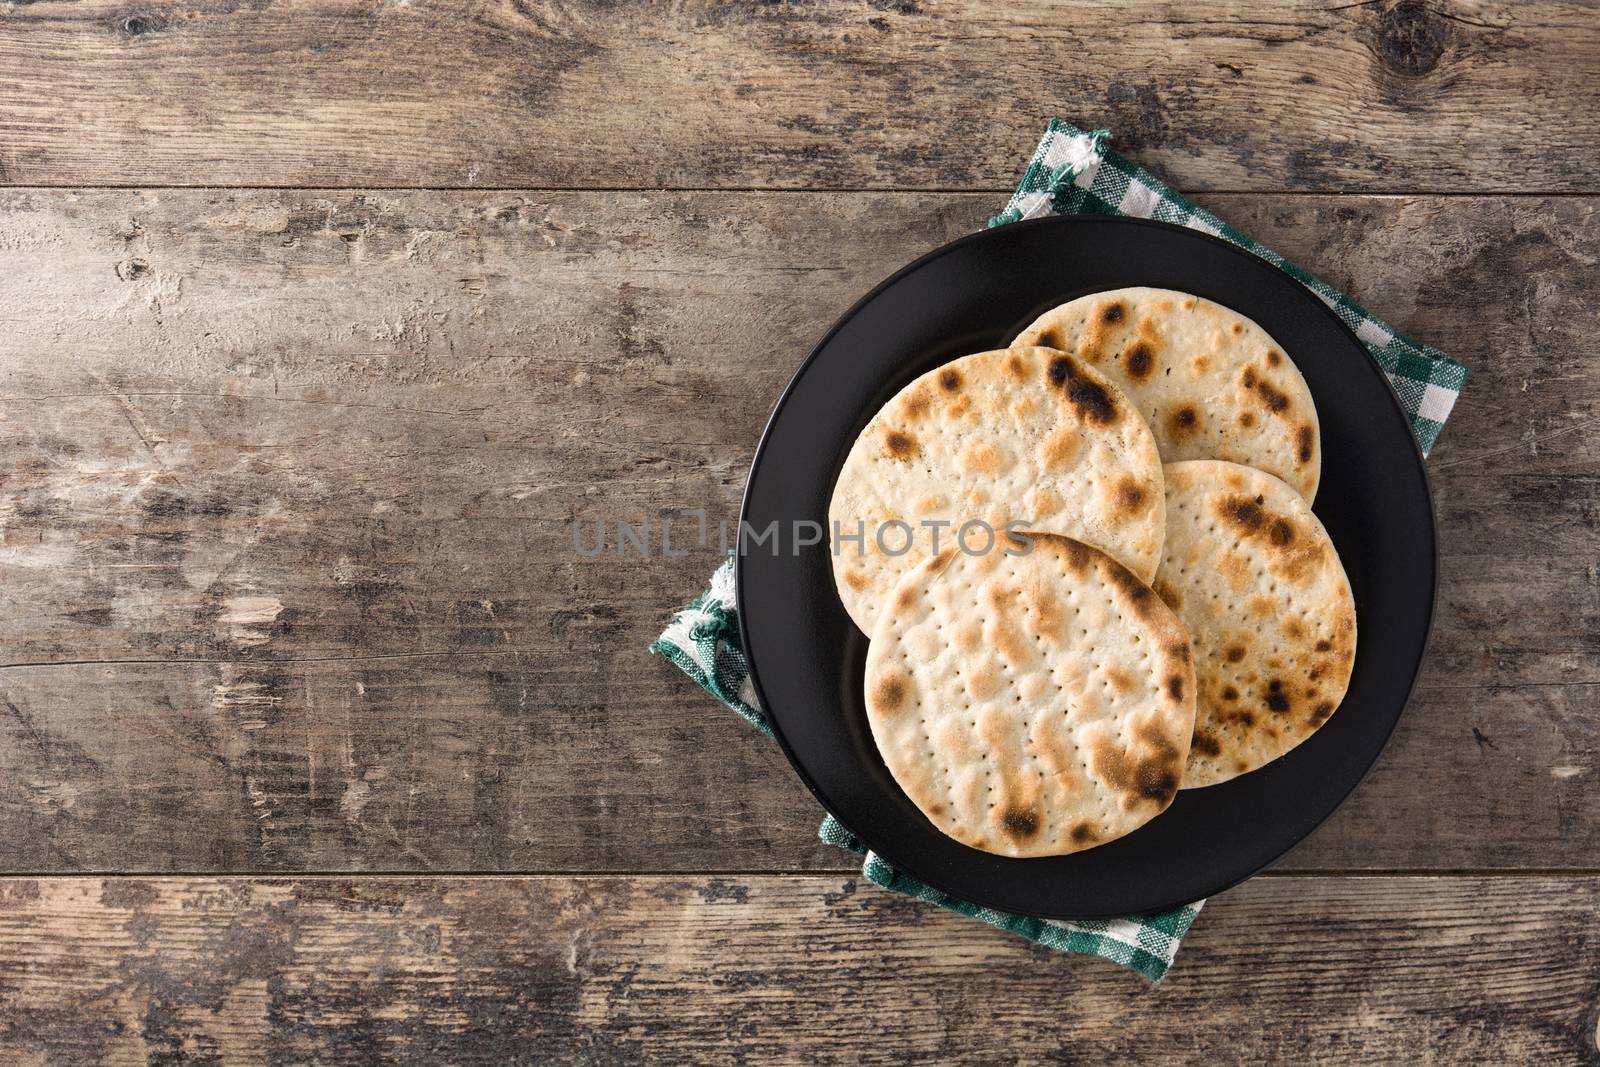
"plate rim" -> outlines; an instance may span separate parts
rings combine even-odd
[[[740,529],[748,514],[752,486],[769,447],[774,429],[798,384],[832,340],[861,310],[904,277],[965,246],[994,238],[994,234],[1029,229],[1094,224],[1176,231],[1281,275],[1355,344],[1369,373],[1377,378],[1402,424],[1411,449],[1406,454],[1420,472],[1428,520],[1429,593],[1421,643],[1400,708],[1370,759],[1328,811],[1299,836],[1251,870],[1198,894],[1195,901],[1178,901],[1140,914],[1155,914],[1209,899],[1260,874],[1312,835],[1343,807],[1376,766],[1410,707],[1431,645],[1437,618],[1440,559],[1437,509],[1424,455],[1392,382],[1368,347],[1322,298],[1278,264],[1206,231],[1160,220],[1120,215],[1083,214],[1045,216],[979,230],[935,247],[889,274],[843,311],[810,349],[786,383],[764,425],[749,466],[739,508]],[[768,701],[751,648],[743,571],[746,562],[737,539],[734,546],[735,606],[748,677],[762,710],[762,715],[787,762],[823,810],[869,850],[893,867],[943,895],[1009,914],[1019,914],[963,891],[953,890],[937,875],[930,877],[914,863],[904,863],[881,848],[852,828],[838,815],[794,751]],[[1025,917],[1064,920],[1100,920],[1126,917],[1126,912],[1059,913],[1030,910]]]

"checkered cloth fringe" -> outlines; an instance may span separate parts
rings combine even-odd
[[[1288,272],[1335,310],[1372,353],[1393,383],[1424,455],[1432,447],[1465,381],[1466,368],[1439,351],[1403,336],[1343,295],[1191,203],[1146,171],[1108,149],[1109,131],[1086,132],[1053,119],[1008,206],[989,222],[990,227],[1049,214],[1101,213],[1152,218],[1195,228],[1230,241]],[[1160,982],[1204,900],[1159,914],[1098,921],[1057,921],[999,912],[948,895],[890,867],[829,814],[818,829],[821,840],[864,856],[863,874],[870,882],[993,925],[1052,949],[1099,956]],[[709,589],[674,617],[651,650],[668,658],[696,682],[770,738],[773,731],[757,703],[739,633],[732,559],[716,570]]]

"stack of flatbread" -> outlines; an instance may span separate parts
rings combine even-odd
[[[1208,300],[1169,290],[1134,288],[1085,296],[1040,315],[1007,349],[966,355],[907,384],[869,423],[846,458],[829,507],[836,588],[849,615],[869,637],[864,704],[884,763],[913,802],[944,833],[977,849],[1015,857],[1058,855],[1093,847],[1129,833],[1166,809],[1179,789],[1218,784],[1275,760],[1318,729],[1341,703],[1354,663],[1355,619],[1352,593],[1336,550],[1310,507],[1322,468],[1317,417],[1307,386],[1289,355],[1253,321]]]

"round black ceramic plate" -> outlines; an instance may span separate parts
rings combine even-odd
[[[1363,346],[1326,306],[1287,274],[1219,240],[1179,227],[1123,217],[1056,217],[1013,224],[956,241],[914,262],[881,284],[839,320],[802,365],[778,403],[753,461],[741,516],[758,531],[777,519],[783,544],[746,547],[738,562],[738,607],[757,693],[791,762],[824,806],[884,860],[938,889],[1002,910],[1050,918],[1095,918],[1154,912],[1209,896],[1255,873],[1309,834],[1342,802],[1377,758],[1408,700],[1428,636],[1435,598],[1436,544],[1430,495],[1418,448],[1388,382]],[[1003,346],[1041,311],[1082,294],[1126,286],[1157,286],[1198,294],[1245,314],[1265,328],[1295,360],[1310,386],[1320,417],[1324,467],[1315,506],[1342,558],[1355,594],[1359,649],[1350,686],[1340,710],[1307,742],[1261,770],[1213,787],[1181,792],[1166,813],[1120,840],[1071,856],[1010,860],[971,849],[939,833],[900,790],[878,755],[863,711],[862,682],[866,640],[847,617],[833,586],[827,542],[792,550],[795,519],[824,523],[833,483],[858,432],[886,400],[915,376],[954,357]]]

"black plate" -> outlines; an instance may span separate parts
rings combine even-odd
[[[823,805],[885,861],[939,889],[1002,910],[1050,918],[1095,918],[1155,912],[1214,894],[1255,873],[1309,834],[1344,800],[1378,756],[1408,700],[1429,634],[1436,587],[1435,523],[1421,456],[1391,387],[1363,346],[1326,306],[1287,274],[1219,240],[1181,227],[1124,217],[1055,217],[1010,225],[961,239],[918,260],[882,283],[840,319],[811,353],[780,398],[753,461],[741,515],[759,531],[779,520],[782,549],[750,548],[738,560],[738,607],[756,691],[792,764]],[[1320,418],[1324,464],[1315,509],[1341,554],[1355,596],[1359,648],[1349,691],[1338,713],[1305,743],[1265,768],[1221,785],[1181,793],[1166,813],[1123,839],[1073,856],[1006,859],[965,847],[940,833],[899,789],[879,757],[866,721],[861,692],[866,639],[849,620],[835,591],[826,542],[791,552],[793,520],[825,521],[833,483],[855,436],[883,403],[912,378],[952,357],[1003,346],[1042,310],[1086,293],[1128,286],[1166,287],[1209,298],[1255,319],[1290,353],[1309,383]]]

